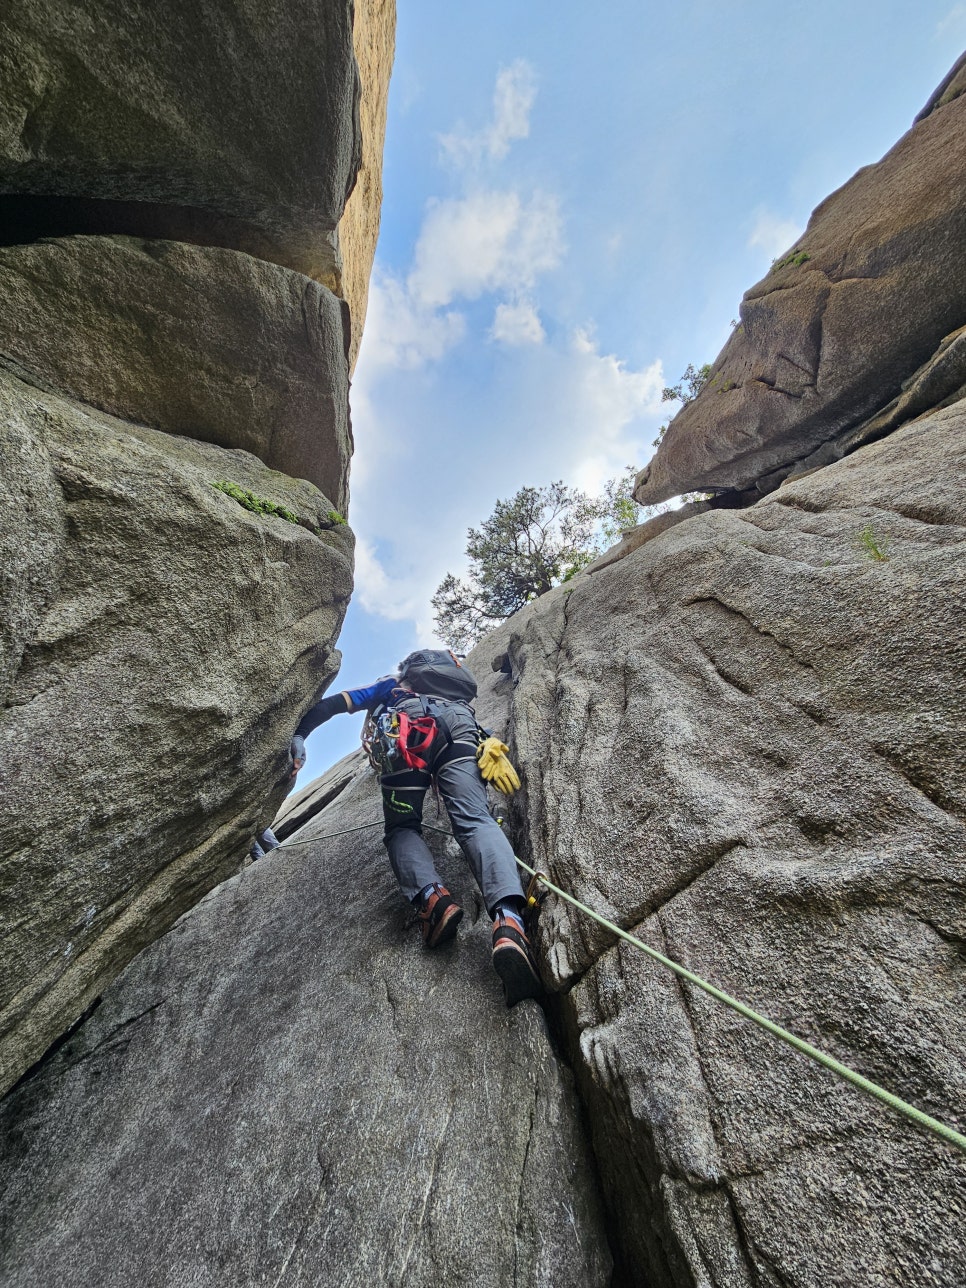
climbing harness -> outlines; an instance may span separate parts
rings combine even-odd
[[[960,1150],[966,1153],[966,1136],[929,1115],[784,1028],[648,945],[551,881],[546,873],[529,865],[515,855],[516,864],[530,876],[526,894],[527,909],[539,908],[542,897],[539,893],[540,886],[560,897],[616,936],[632,945],[660,964],[825,1068]],[[379,825],[377,821],[302,842],[283,842],[281,849],[296,845],[312,844]],[[448,830],[424,823],[422,827],[452,837]]]
[[[412,718],[404,710],[398,713],[399,723],[399,752],[408,768],[428,771],[431,749],[437,737],[438,731],[436,720],[430,714]]]
[[[373,769],[381,775],[393,774],[407,768],[421,770],[429,769],[429,754],[438,733],[437,721],[431,716],[410,717],[406,712],[392,709],[375,716],[367,715],[362,734],[362,744]]]

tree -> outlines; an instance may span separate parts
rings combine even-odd
[[[695,399],[710,379],[712,372],[712,366],[709,362],[696,369],[693,364],[689,363],[678,384],[674,386],[664,387],[662,391],[662,401],[681,401],[685,407]]]
[[[432,599],[437,632],[455,651],[466,651],[488,631],[529,602],[572,577],[639,520],[641,509],[630,494],[636,472],[629,466],[621,476],[608,481],[601,496],[593,498],[558,481],[541,488],[523,487],[511,499],[498,501],[491,516],[477,528],[469,528],[466,550],[470,565],[465,581],[448,572]]]

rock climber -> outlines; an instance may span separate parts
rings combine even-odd
[[[445,804],[455,836],[471,866],[493,922],[492,961],[504,987],[507,1006],[541,995],[543,990],[523,918],[525,899],[511,845],[487,807],[486,780],[507,794],[521,785],[503,743],[478,726],[472,706],[478,687],[470,671],[453,654],[442,650],[422,650],[409,655],[394,674],[363,688],[347,690],[321,699],[301,720],[290,746],[296,772],[305,761],[304,736],[335,715],[365,710],[369,713],[365,736],[373,765],[379,769],[385,825],[384,844],[402,892],[415,906],[425,947],[435,950],[455,937],[464,912],[440,879],[422,834],[422,812],[425,795],[434,780]]]

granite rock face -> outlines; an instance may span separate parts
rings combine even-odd
[[[334,643],[351,590],[352,540],[348,527],[329,518],[331,501],[311,485],[272,471],[251,455],[137,427],[6,377],[0,378],[2,477],[7,513],[21,516],[4,534],[2,649],[3,717],[0,723],[0,887],[2,891],[2,1082],[8,1087],[78,1015],[132,956],[217,882],[237,869],[262,806],[286,772],[288,738],[308,695],[339,668]],[[212,485],[226,480],[290,511],[299,522],[251,513]]]
[[[286,265],[337,288],[340,268],[334,234],[361,160],[358,71],[352,50],[352,0],[287,0],[284,4],[240,6],[228,0],[167,0],[160,4],[100,0],[78,4],[41,0],[30,5],[6,6],[0,22],[0,193],[82,203],[60,207],[62,219],[82,215],[96,223],[98,210],[83,203],[95,200],[109,229],[231,247]]]
[[[342,513],[347,507],[351,442],[344,307],[327,289],[303,275],[233,251],[122,237],[76,237],[0,249],[0,353],[30,377],[114,415],[177,434],[251,452],[272,469],[315,483]]]
[[[966,641],[966,410],[961,403],[917,421],[741,511],[718,510],[692,517],[622,558],[543,597],[482,644],[469,662],[486,680],[480,718],[508,729],[525,787],[512,814],[516,843],[563,886],[668,955],[961,1132],[966,1098],[966,919]],[[945,1288],[966,1282],[966,1158],[765,1034],[553,899],[542,916],[542,958],[587,1110],[628,1283],[870,1288],[894,1282]]]
[[[864,168],[816,209],[802,238],[742,300],[739,325],[715,362],[707,385],[673,420],[652,462],[639,475],[635,495],[648,504],[694,489],[767,492],[808,456],[845,438],[901,394],[904,385],[937,351],[946,337],[966,324],[966,278],[960,269],[966,253],[966,96],[959,94],[956,75],[931,108],[879,163]]]
[[[393,62],[396,21],[396,0],[357,0],[354,6],[353,43],[361,81],[360,119],[361,129],[361,159],[356,181],[338,228],[339,247],[342,259],[341,294],[348,304],[351,318],[350,371],[354,369],[366,316],[369,284],[379,231],[382,197],[382,164],[387,114],[389,82]]]
[[[0,1253],[0,1274],[8,1288],[44,1283],[124,1288],[133,1283],[343,1285],[604,1288],[611,1273],[595,1173],[570,1077],[555,1058],[539,1007],[528,1001],[509,1013],[489,963],[490,926],[467,868],[437,837],[442,874],[468,910],[458,939],[436,954],[424,951],[411,909],[399,894],[381,843],[381,827],[327,840],[328,834],[382,819],[376,781],[357,753],[344,764],[349,785],[294,841],[222,885],[131,965],[87,1022],[1,1105],[0,1220],[8,1234]]]
[[[0,346],[2,487],[12,521],[0,537],[0,667],[6,702],[0,713],[0,907],[4,920],[0,1086],[7,1087],[70,1025],[134,955],[243,860],[250,837],[279,804],[290,732],[338,666],[334,646],[351,588],[351,534],[344,525],[351,437],[347,403],[350,331],[356,345],[375,230],[378,182],[357,200],[352,302],[343,301],[337,229],[362,159],[359,82],[350,0],[296,0],[273,6],[40,2],[0,13]],[[363,99],[367,119],[385,110],[394,15],[388,6],[361,4],[358,47],[378,51]],[[250,512],[212,484],[242,488],[255,510],[281,506],[286,515]],[[370,172],[377,173],[381,135],[367,142]]]

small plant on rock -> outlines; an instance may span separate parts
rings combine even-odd
[[[873,560],[879,562],[886,562],[889,558],[887,553],[888,547],[887,539],[877,537],[871,523],[862,528],[858,534],[858,542],[862,550]]]
[[[252,492],[230,481],[221,480],[211,483],[213,487],[233,499],[244,508],[258,515],[276,517],[296,525],[300,524],[299,517],[286,507],[257,496]]]
[[[810,260],[810,255],[804,251],[793,251],[784,257],[773,260],[770,271],[774,272],[782,268],[790,266],[800,266]]]

